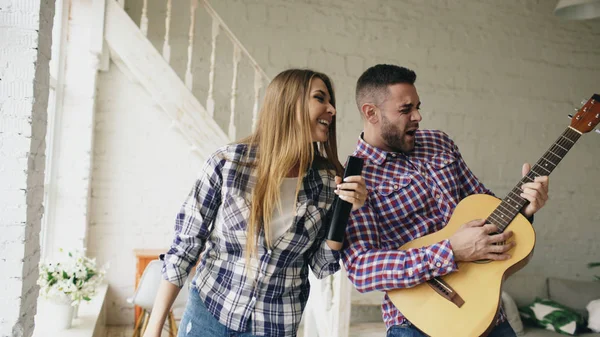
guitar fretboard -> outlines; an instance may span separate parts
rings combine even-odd
[[[487,221],[498,226],[500,232],[503,232],[520,211],[524,207],[530,202],[519,195],[522,193],[521,187],[524,183],[531,182],[538,176],[548,176],[557,166],[576,142],[580,138],[581,134],[570,127],[568,127],[549,149],[531,169],[508,194],[502,201],[500,205],[496,208],[488,218]]]

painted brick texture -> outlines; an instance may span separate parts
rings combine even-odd
[[[2,234],[0,238],[0,281],[2,285],[0,293],[0,336],[32,336],[38,289],[36,282],[38,274],[40,224],[43,213],[42,203],[44,186],[45,140],[47,115],[50,53],[52,21],[54,14],[54,0],[38,0],[12,1],[0,1],[0,230]]]
[[[130,81],[115,64],[111,64],[110,70],[99,74],[95,129],[94,162],[92,174],[90,225],[88,231],[88,253],[98,259],[99,263],[110,262],[110,268],[106,279],[110,285],[107,302],[107,324],[124,324],[133,322],[133,309],[125,299],[133,294],[136,268],[133,250],[139,248],[168,248],[171,242],[175,216],[185,198],[190,191],[203,162],[191,149],[191,145],[171,126],[171,121],[161,109],[152,103],[152,99],[140,85]]]

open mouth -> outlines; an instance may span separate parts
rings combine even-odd
[[[319,124],[329,127],[330,123],[330,122],[324,119],[319,119],[317,120]]]
[[[416,129],[412,130],[406,131],[406,134],[412,137],[413,136],[415,135],[416,131]]]

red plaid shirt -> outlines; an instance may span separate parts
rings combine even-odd
[[[342,256],[349,278],[360,292],[381,291],[415,286],[435,277],[444,275],[458,270],[449,240],[444,240],[430,246],[405,250],[397,250],[400,246],[416,238],[438,231],[446,225],[459,201],[471,194],[492,194],[475,176],[466,165],[457,147],[444,132],[433,130],[419,130],[416,134],[416,143],[414,151],[408,154],[387,152],[367,144],[361,136],[354,155],[365,159],[363,173],[369,194],[365,205],[352,213],[347,227],[345,245]],[[383,319],[387,327],[409,323],[392,303],[386,293],[382,306]],[[504,321],[504,315],[501,309],[497,323]]]

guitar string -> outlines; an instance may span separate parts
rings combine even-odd
[[[549,175],[552,171],[564,157],[579,138],[580,134],[569,128],[567,128],[552,145],[550,148],[531,169],[528,173],[507,196],[496,209],[488,218],[488,220],[493,220],[502,232],[514,218],[520,209],[528,201],[520,196],[520,186],[526,182],[534,181],[536,176]],[[548,163],[552,164],[548,171],[544,166],[548,167]],[[556,163],[552,160],[551,155],[555,157]],[[547,172],[542,174],[540,170]],[[511,210],[506,206],[509,206],[513,209]]]

